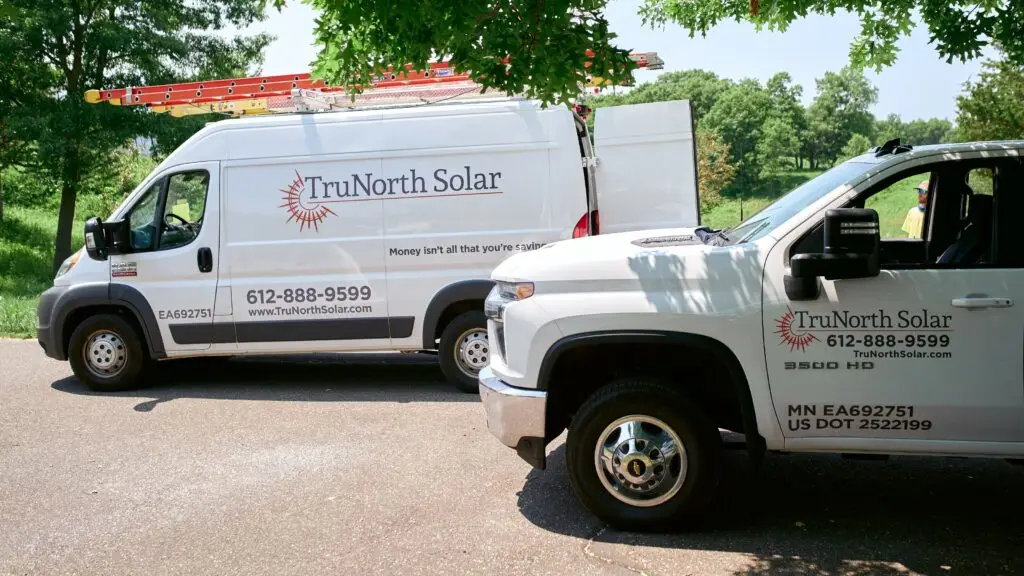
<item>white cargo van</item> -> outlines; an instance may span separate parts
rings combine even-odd
[[[600,109],[595,118],[596,156],[583,120],[568,106],[544,107],[527,100],[501,100],[311,114],[274,115],[216,122],[198,132],[158,166],[105,222],[91,218],[86,225],[86,247],[66,261],[39,303],[38,340],[50,358],[69,360],[77,376],[92,389],[111,390],[138,386],[150,361],[191,356],[385,350],[437,350],[444,373],[462,390],[476,392],[478,371],[487,364],[489,352],[483,303],[493,284],[489,273],[506,257],[560,240],[595,234],[599,230],[618,231],[698,224],[694,142],[688,101]]]

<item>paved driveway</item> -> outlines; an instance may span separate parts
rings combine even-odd
[[[448,387],[430,357],[362,355],[297,362],[235,361],[220,366],[196,361],[167,365],[161,382],[144,391],[106,395],[91,394],[72,377],[66,364],[46,359],[34,342],[0,341],[0,574],[320,574],[699,574],[1008,574],[1024,570],[1024,469],[998,461],[899,458],[888,462],[854,462],[819,456],[772,456],[756,476],[744,475],[738,458],[715,526],[701,534],[641,535],[608,531],[579,507],[568,486],[560,446],[553,447],[548,471],[536,472],[487,434],[479,400]]]

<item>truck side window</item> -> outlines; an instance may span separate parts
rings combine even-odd
[[[158,203],[164,180],[160,179],[144,192],[131,210],[129,217],[130,239],[133,252],[145,252],[153,249],[156,236],[159,226],[157,215]]]
[[[921,240],[925,231],[925,217],[927,213],[930,182],[930,172],[922,172],[907,176],[875,193],[864,201],[864,207],[873,209],[879,214],[880,234],[882,240],[899,239]]]
[[[170,177],[161,223],[162,225],[159,248],[163,250],[187,245],[197,237],[201,228],[205,210],[209,179],[209,173],[205,171],[194,171],[174,174]]]

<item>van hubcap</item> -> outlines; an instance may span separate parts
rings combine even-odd
[[[120,372],[127,363],[128,353],[125,345],[120,336],[113,332],[104,330],[96,332],[91,335],[83,348],[83,352],[85,363],[91,373],[97,376],[107,378],[114,376]]]
[[[456,360],[461,370],[468,375],[475,376],[487,365],[489,356],[489,348],[486,329],[474,328],[463,333],[458,340],[458,346],[455,352]]]
[[[616,420],[607,426],[599,437],[595,452],[595,468],[602,484],[608,492],[621,501],[633,506],[644,507],[656,506],[670,500],[684,484],[687,468],[687,459],[685,449],[678,434],[661,420],[646,415],[630,415]]]

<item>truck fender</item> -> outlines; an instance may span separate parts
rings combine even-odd
[[[557,341],[546,352],[541,364],[537,381],[539,390],[547,390],[552,373],[561,355],[574,348],[591,345],[604,344],[649,342],[653,344],[676,344],[700,350],[714,357],[726,367],[740,404],[740,411],[746,435],[748,449],[753,453],[763,454],[767,444],[758,431],[754,405],[748,383],[741,364],[733,352],[724,344],[718,340],[707,336],[689,333],[657,330],[629,330],[627,331],[606,331],[583,333],[567,336]]]

